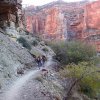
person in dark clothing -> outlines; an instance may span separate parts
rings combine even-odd
[[[40,56],[36,58],[36,61],[39,68],[39,70],[42,65],[41,57]]]
[[[42,64],[44,65],[47,60],[47,59],[43,54],[42,56]]]

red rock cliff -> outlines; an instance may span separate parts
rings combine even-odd
[[[100,31],[100,1],[94,1],[96,2],[86,3],[68,3],[70,4],[63,2],[54,2],[40,7],[34,8],[26,15],[27,23],[27,29],[33,33],[41,35],[45,38],[55,39],[59,39],[64,38],[71,40],[72,39],[80,39],[85,40],[95,45],[97,49],[97,51],[100,51],[100,40],[99,42],[100,35],[99,37]]]
[[[100,22],[99,24],[100,20],[100,1],[97,1],[86,5],[84,9],[84,13],[85,11],[84,16],[84,32],[82,34],[82,39],[84,39],[91,43],[95,45],[97,49],[97,51],[100,51]]]
[[[27,29],[31,32],[39,34],[43,34],[41,35],[46,38],[50,38],[55,39],[55,38],[60,39],[65,37],[66,38],[71,37],[75,37],[75,33],[77,33],[77,28],[79,29],[78,31],[80,31],[83,26],[82,25],[80,21],[84,19],[80,18],[83,17],[78,13],[82,12],[82,9],[81,4],[77,3],[67,4],[69,3],[62,2],[58,3],[60,2],[54,2],[52,3],[41,7],[35,8],[34,7],[32,12],[29,13],[29,11],[26,11],[27,13],[26,17],[27,21]],[[67,34],[71,33],[70,34],[70,35]]]

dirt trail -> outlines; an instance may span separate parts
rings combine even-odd
[[[26,86],[27,88],[27,83],[29,83],[29,81],[41,75],[41,73],[42,67],[40,70],[38,69],[28,72],[28,73],[20,78],[15,82],[14,83],[12,87],[11,85],[11,87],[6,93],[3,100],[27,100],[24,98],[25,99],[21,99],[21,96],[20,98],[21,94],[20,96],[21,93],[23,89],[23,85],[25,87]],[[48,65],[49,67],[52,63],[52,57],[49,57],[48,61],[45,63],[45,69],[49,70],[48,69]],[[25,96],[30,97],[27,95],[31,94],[29,93]]]

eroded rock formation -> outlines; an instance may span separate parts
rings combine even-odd
[[[100,1],[98,0],[98,1],[88,4],[85,6],[84,11],[85,12],[84,15],[84,32],[82,34],[82,39],[86,40],[92,44],[94,44],[94,46],[96,46],[97,51],[100,52],[100,22],[99,24],[100,18]]]
[[[97,51],[100,51],[100,46],[99,48],[100,41],[99,43],[100,25],[99,23],[100,19],[100,1],[90,2],[82,2],[70,3],[66,3],[62,1],[56,1],[58,2],[53,2],[49,4],[43,6],[37,7],[33,7],[33,10],[31,5],[31,9],[26,8],[26,17],[27,29],[31,32],[35,34],[39,34],[40,35],[44,38],[55,39],[65,39],[63,38],[70,40],[75,39],[88,40],[90,43],[95,44],[96,44]]]
[[[67,39],[71,38],[75,38],[76,34],[74,33],[77,33],[81,31],[82,31],[83,25],[83,20],[84,22],[83,17],[84,11],[83,7],[86,2],[72,3],[66,3],[62,1],[56,1],[58,2],[53,2],[49,4],[39,7],[34,7],[30,9],[30,7],[25,9],[26,11],[26,17],[27,29],[31,32],[36,34],[37,32],[40,36],[41,33],[44,38],[57,39],[55,38],[60,39],[67,38]]]
[[[25,26],[24,19],[22,11],[22,4],[21,6],[22,0],[0,0],[0,26],[3,30],[4,28],[7,33],[17,34],[19,33],[17,33],[18,29],[24,29],[24,24]]]

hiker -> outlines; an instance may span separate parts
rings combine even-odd
[[[48,71],[49,70],[45,69],[40,70],[43,72],[41,74],[43,78],[48,78]]]
[[[42,65],[41,57],[39,55],[36,59],[37,64],[39,68],[39,70]]]
[[[45,56],[43,54],[42,56],[42,65],[44,65],[47,60]]]

